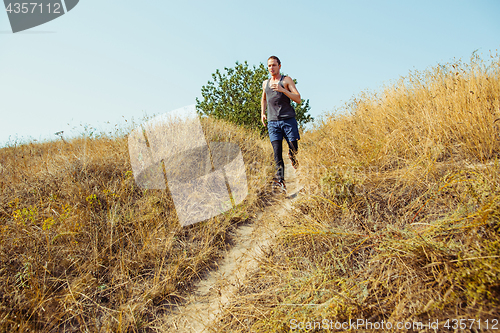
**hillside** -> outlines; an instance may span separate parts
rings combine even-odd
[[[136,184],[131,169],[126,137],[84,137],[66,142],[29,143],[0,150],[0,332],[74,332],[78,331],[99,332],[128,332],[151,331],[158,319],[189,295],[195,282],[221,258],[232,242],[232,231],[240,224],[250,220],[269,199],[265,189],[271,168],[271,157],[258,136],[226,123],[204,120],[203,127],[207,141],[236,142],[242,151],[247,170],[249,193],[245,201],[237,207],[205,222],[183,227],[179,223],[171,196],[168,191],[140,189]]]
[[[126,137],[83,137],[66,142],[29,143],[0,149],[0,332],[153,332],[176,331],[178,320],[169,316],[187,309],[208,312],[190,316],[206,318],[206,325],[190,325],[206,332],[375,331],[386,329],[429,332],[460,329],[474,331],[500,329],[500,163],[500,57],[494,54],[485,62],[474,54],[468,63],[460,61],[412,74],[374,93],[363,92],[302,135],[294,196],[272,196],[267,187],[273,172],[271,145],[258,135],[228,123],[206,119],[202,123],[207,141],[235,142],[242,150],[250,193],[241,205],[212,219],[186,227],[180,226],[169,191],[139,189],[132,174]],[[228,271],[228,257],[243,247],[254,258],[233,280],[222,275]],[[192,299],[205,283],[221,304],[220,308]]]
[[[376,93],[362,93],[335,113],[324,118],[321,124],[303,137],[300,154],[300,181],[305,187],[305,194],[294,203],[294,210],[280,223],[284,229],[256,271],[249,276],[240,293],[226,309],[221,322],[213,331],[238,332],[284,332],[301,329],[316,331],[380,331],[382,327],[415,331],[434,331],[436,320],[440,331],[447,329],[473,329],[500,329],[500,167],[498,158],[500,151],[500,64],[498,55],[491,56],[486,63],[474,54],[469,63],[459,61],[420,72],[415,72]]]

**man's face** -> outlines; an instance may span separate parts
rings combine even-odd
[[[269,59],[268,62],[268,70],[271,75],[275,75],[279,74],[279,73],[281,66],[282,65],[278,65],[278,61],[275,59]]]

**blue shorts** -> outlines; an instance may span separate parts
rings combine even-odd
[[[268,121],[267,125],[270,139],[271,142],[276,141],[282,141],[284,137],[288,142],[300,140],[300,136],[299,134],[297,122],[295,118],[288,118],[288,119],[273,121]]]

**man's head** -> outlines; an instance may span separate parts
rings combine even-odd
[[[280,73],[281,63],[278,57],[274,56],[272,56],[268,58],[268,70],[271,75],[277,75]]]
[[[268,59],[268,61],[271,59],[273,59],[277,61],[278,65],[281,65],[281,63],[278,57],[277,57],[273,55],[274,56],[270,56]]]

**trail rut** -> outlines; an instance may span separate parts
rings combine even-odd
[[[278,232],[280,228],[277,218],[291,209],[291,201],[297,197],[300,187],[297,181],[296,172],[288,162],[285,166],[285,176],[287,187],[287,193],[285,198],[277,203],[270,206],[258,214],[254,221],[249,224],[240,226],[235,230],[234,241],[235,245],[228,251],[216,270],[211,271],[207,276],[196,284],[195,289],[183,306],[179,306],[166,320],[167,325],[175,332],[213,332],[210,328],[224,307],[237,292],[246,274],[257,268],[258,258],[262,255],[262,251],[269,245]],[[276,222],[264,224],[259,223],[263,216],[268,214],[278,217],[271,220]]]

